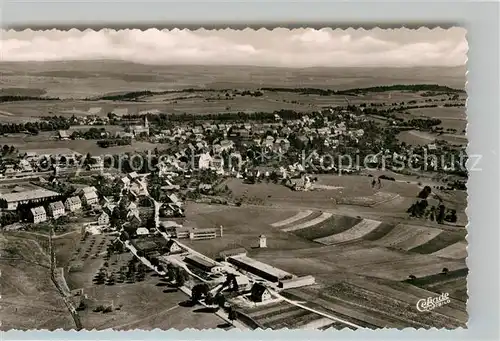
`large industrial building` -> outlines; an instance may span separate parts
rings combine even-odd
[[[208,260],[195,255],[191,255],[186,257],[185,257],[184,261],[188,264],[189,264],[198,268],[206,272],[216,273],[220,272],[224,269],[223,268],[215,262],[211,261]]]
[[[19,205],[23,204],[27,204],[42,203],[48,201],[52,201],[58,198],[60,195],[59,193],[45,189],[40,188],[38,189],[30,190],[19,192],[7,193],[0,195],[0,206],[8,210],[16,210]]]
[[[271,282],[278,282],[282,280],[291,279],[293,275],[280,269],[274,267],[245,256],[233,256],[226,259],[231,264],[243,270],[251,273],[258,276]]]
[[[202,228],[198,229],[186,227],[179,227],[174,230],[175,237],[181,239],[188,238],[193,240],[215,239],[217,236],[217,232],[221,233],[222,229],[212,228]]]

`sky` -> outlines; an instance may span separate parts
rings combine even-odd
[[[317,29],[206,30],[202,29],[194,31],[187,30],[114,30],[106,29],[98,31],[89,30],[79,31],[74,29],[67,31],[50,30],[44,31],[26,31],[0,30],[0,60],[5,61],[48,61],[71,60],[97,60],[101,59],[120,60],[144,64],[165,65],[244,65],[290,67],[375,67],[458,66],[466,64],[468,45],[466,39],[466,29],[457,27],[448,29],[437,28],[433,29],[421,28],[417,30],[404,29],[349,29],[345,30]]]

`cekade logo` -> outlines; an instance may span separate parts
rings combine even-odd
[[[449,298],[449,293],[444,293],[439,296],[435,297],[429,297],[426,299],[422,299],[417,302],[416,307],[420,312],[430,311],[436,308],[449,303],[451,302]]]

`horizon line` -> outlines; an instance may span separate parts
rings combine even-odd
[[[0,65],[5,64],[45,63],[59,63],[82,62],[109,62],[150,66],[181,67],[242,67],[265,68],[292,69],[302,70],[307,69],[338,69],[361,68],[395,69],[436,68],[454,68],[467,67],[466,63],[461,65],[402,65],[400,66],[396,65],[392,66],[382,65],[378,66],[374,65],[328,66],[296,66],[298,67],[286,66],[260,65],[246,64],[178,64],[142,63],[134,61],[115,59],[104,59],[72,59],[50,60],[25,60],[21,61],[7,60],[0,60]]]

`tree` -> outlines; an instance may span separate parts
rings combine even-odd
[[[440,204],[438,208],[438,212],[436,217],[436,221],[440,224],[443,224],[445,216],[445,206],[442,204]]]
[[[176,282],[177,280],[177,272],[176,272],[174,267],[170,264],[168,264],[167,267],[167,276],[171,282]]]
[[[215,303],[214,296],[209,292],[208,292],[205,297],[205,303],[208,305],[213,305]]]
[[[223,294],[219,293],[215,296],[214,300],[219,307],[224,308],[226,301],[225,296]]]
[[[87,308],[87,304],[85,302],[83,298],[80,301],[80,302],[76,310],[79,311],[85,310]]]
[[[238,316],[236,315],[238,315],[236,310],[235,310],[231,307],[229,310],[228,317],[232,324],[234,325],[234,320],[236,320]]]
[[[111,276],[109,276],[106,284],[109,285],[114,285],[115,283],[115,277],[113,273],[111,274],[109,275]]]
[[[186,281],[184,276],[183,276],[181,272],[180,271],[177,275],[177,277],[176,281],[177,287],[180,287],[184,285]]]
[[[203,283],[199,284],[196,284],[192,289],[192,294],[191,298],[193,302],[197,302],[204,297],[207,298],[209,293],[209,288],[207,284]],[[208,302],[205,303],[209,304]]]
[[[423,199],[427,199],[427,197],[431,194],[432,190],[430,186],[425,186],[420,192],[418,195],[418,198]]]

